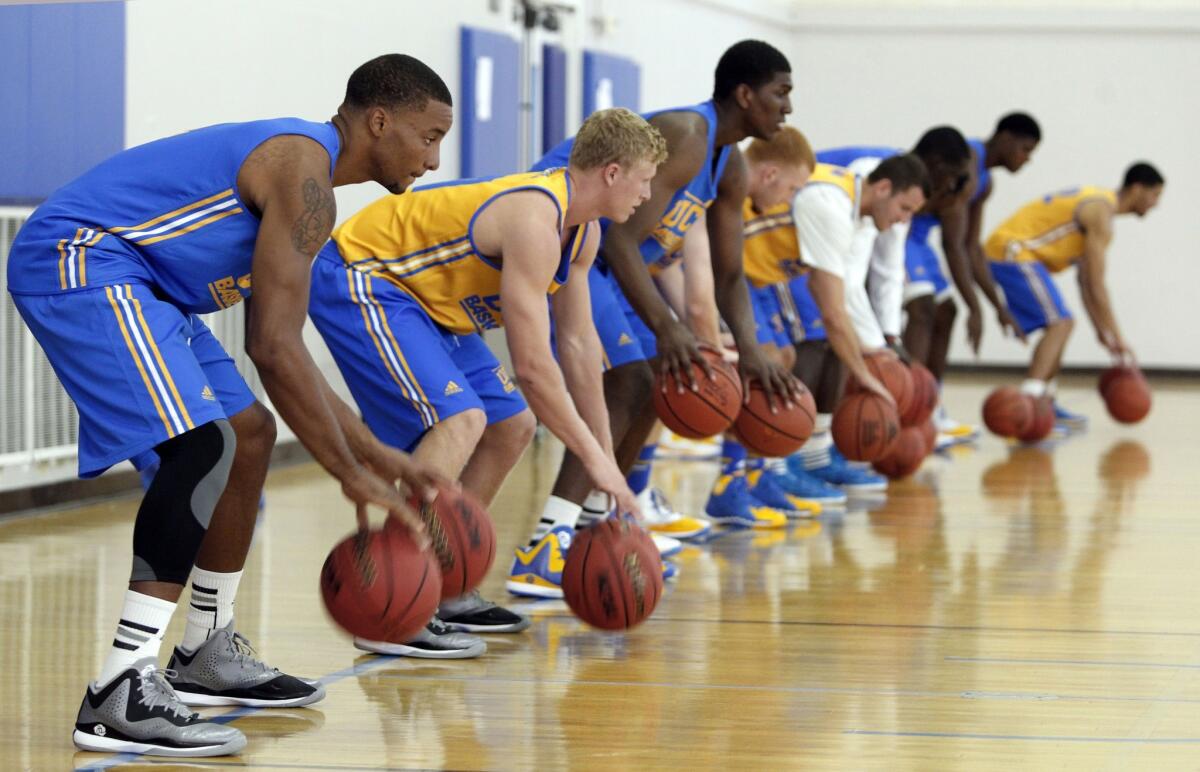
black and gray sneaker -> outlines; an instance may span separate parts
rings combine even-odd
[[[516,633],[527,629],[531,623],[529,618],[511,611],[484,599],[477,590],[459,597],[443,601],[438,611],[438,617],[452,630],[474,633]]]
[[[238,705],[256,707],[300,707],[320,701],[326,694],[320,682],[301,679],[281,672],[257,659],[253,648],[245,637],[234,631],[232,621],[225,627],[215,631],[203,645],[190,655],[178,647],[174,649],[168,668],[174,672],[169,681],[183,702],[193,706],[211,706]]]
[[[435,616],[416,638],[404,643],[376,641],[355,637],[354,642],[355,647],[361,650],[377,654],[432,659],[461,659],[478,657],[487,651],[487,644],[477,636],[454,631]]]
[[[186,707],[180,700],[166,679],[172,673],[158,669],[155,659],[147,658],[137,662],[98,691],[92,684],[87,689],[78,714],[73,736],[74,745],[84,751],[130,753],[177,757],[204,757],[236,754],[246,746],[247,738],[236,728],[206,720]]]

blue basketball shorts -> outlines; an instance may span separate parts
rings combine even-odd
[[[1030,333],[1043,328],[1055,322],[1072,317],[1047,269],[1041,262],[993,262],[989,264],[993,278],[1002,289],[1010,311],[1025,333]]]
[[[127,283],[45,295],[12,294],[14,304],[45,353],[53,369],[76,406],[79,416],[79,476],[92,478],[122,460],[143,456],[161,443],[208,422],[236,415],[257,400],[210,329],[198,317],[156,297],[150,286],[142,283]]]
[[[369,428],[380,440],[396,448],[411,452],[427,430],[439,422],[473,407],[485,411],[488,424],[498,423],[525,410],[527,405],[514,383],[479,334],[457,335],[436,324],[414,298],[387,280],[346,268],[342,263],[318,256],[312,267],[309,315],[327,345]]]

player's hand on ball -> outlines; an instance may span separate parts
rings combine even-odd
[[[369,526],[367,519],[367,505],[375,505],[385,510],[410,530],[418,544],[423,548],[428,545],[428,538],[422,520],[407,504],[396,487],[364,466],[358,465],[340,478],[343,494],[355,504],[359,530],[366,530]]]
[[[798,380],[784,368],[767,357],[756,345],[749,351],[741,353],[738,364],[739,372],[742,380],[744,400],[748,403],[750,396],[750,385],[753,380],[762,384],[772,413],[777,412],[781,404],[790,408],[800,396],[803,388]]]
[[[615,462],[609,457],[604,457],[588,467],[588,473],[596,489],[608,494],[615,500],[618,514],[631,514],[640,521],[642,517],[635,495],[629,487],[625,477],[620,471]]]
[[[700,365],[706,377],[713,378],[712,366],[703,355],[698,341],[688,327],[674,320],[662,330],[656,332],[656,347],[662,373],[673,375],[681,393],[685,385],[695,391],[699,387],[691,363],[695,362]]]

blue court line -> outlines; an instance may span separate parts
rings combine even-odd
[[[320,678],[321,683],[327,687],[344,679],[374,670],[395,662],[400,657],[376,656],[365,663],[353,665]],[[119,765],[136,761],[140,764],[147,763],[148,757],[141,754],[123,753],[114,755],[91,764],[76,767],[76,772],[90,772],[110,769]],[[210,718],[211,722],[223,724],[269,709],[265,707],[239,707],[226,713]],[[174,758],[171,763],[178,765],[195,763],[192,759],[185,757]],[[218,766],[238,766],[239,762],[225,761],[214,764]],[[241,766],[245,766],[247,762],[240,762]],[[323,767],[311,767],[317,769]]]
[[[982,734],[975,733],[895,731],[845,729],[841,734],[875,736],[994,740],[1093,743],[1154,744],[1200,744],[1200,738],[1146,738],[1112,737],[1056,736]]]
[[[1178,669],[1200,669],[1200,664],[1192,663],[1168,663],[1124,661],[1077,660],[1055,659],[1017,658],[962,657],[957,656],[945,656],[944,661],[1008,664],[1094,666]]]

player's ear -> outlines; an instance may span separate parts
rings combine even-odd
[[[749,85],[744,83],[736,86],[734,93],[738,106],[744,110],[749,108],[752,100],[753,90]]]
[[[387,130],[392,120],[392,116],[382,107],[377,106],[369,108],[366,112],[368,128],[372,136],[377,138],[383,135]]]
[[[606,185],[610,187],[617,183],[621,170],[620,164],[613,162],[605,166],[602,173],[602,177]]]

